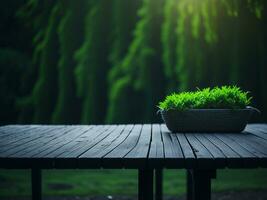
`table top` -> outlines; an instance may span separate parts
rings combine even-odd
[[[0,127],[0,168],[29,168],[37,166],[43,168],[162,168],[213,169],[229,167],[230,168],[246,168],[267,167],[267,124],[249,124],[242,133],[170,133],[164,124],[140,124],[130,125],[126,125],[8,125]]]

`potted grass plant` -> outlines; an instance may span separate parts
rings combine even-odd
[[[175,93],[168,96],[158,105],[163,119],[165,122],[169,130],[173,132],[239,132],[243,131],[251,116],[255,112],[259,112],[256,108],[250,107],[251,101],[251,97],[249,97],[249,93],[242,91],[239,87],[233,86],[221,86],[223,87],[207,88],[193,92],[189,92]]]

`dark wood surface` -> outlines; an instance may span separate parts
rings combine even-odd
[[[0,127],[0,168],[32,168],[36,167],[47,168],[137,168],[141,169],[158,168],[214,169],[221,168],[246,168],[267,167],[267,124],[251,124],[241,133],[170,133],[164,124],[159,124],[129,124],[127,125],[17,125],[8,125]]]

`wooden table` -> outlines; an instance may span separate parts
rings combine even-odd
[[[161,199],[162,187],[162,168],[187,169],[188,180],[187,189],[188,187],[187,198],[197,200],[210,199],[211,187],[211,179],[216,177],[216,169],[223,168],[248,168],[267,167],[267,125],[263,124],[256,124],[248,125],[246,129],[243,133],[209,133],[205,134],[201,133],[179,133],[175,134],[168,131],[165,125],[155,124],[147,124],[141,125],[138,124],[134,125],[92,125],[88,126],[84,125],[9,125],[0,127],[0,168],[28,168],[32,169],[32,183],[33,199],[41,199],[41,169],[50,169],[55,168],[59,169],[74,168],[82,169],[117,168],[138,169],[139,173],[138,177],[139,181],[139,200],[153,200],[153,179],[156,174],[156,199]]]

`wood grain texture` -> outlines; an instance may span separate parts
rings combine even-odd
[[[43,168],[129,168],[148,169],[175,168],[198,169],[237,168],[246,168],[267,167],[267,124],[256,124],[248,125],[243,133],[171,133],[164,124],[133,124],[121,125],[9,125],[0,127],[0,168],[31,168],[37,166]]]

